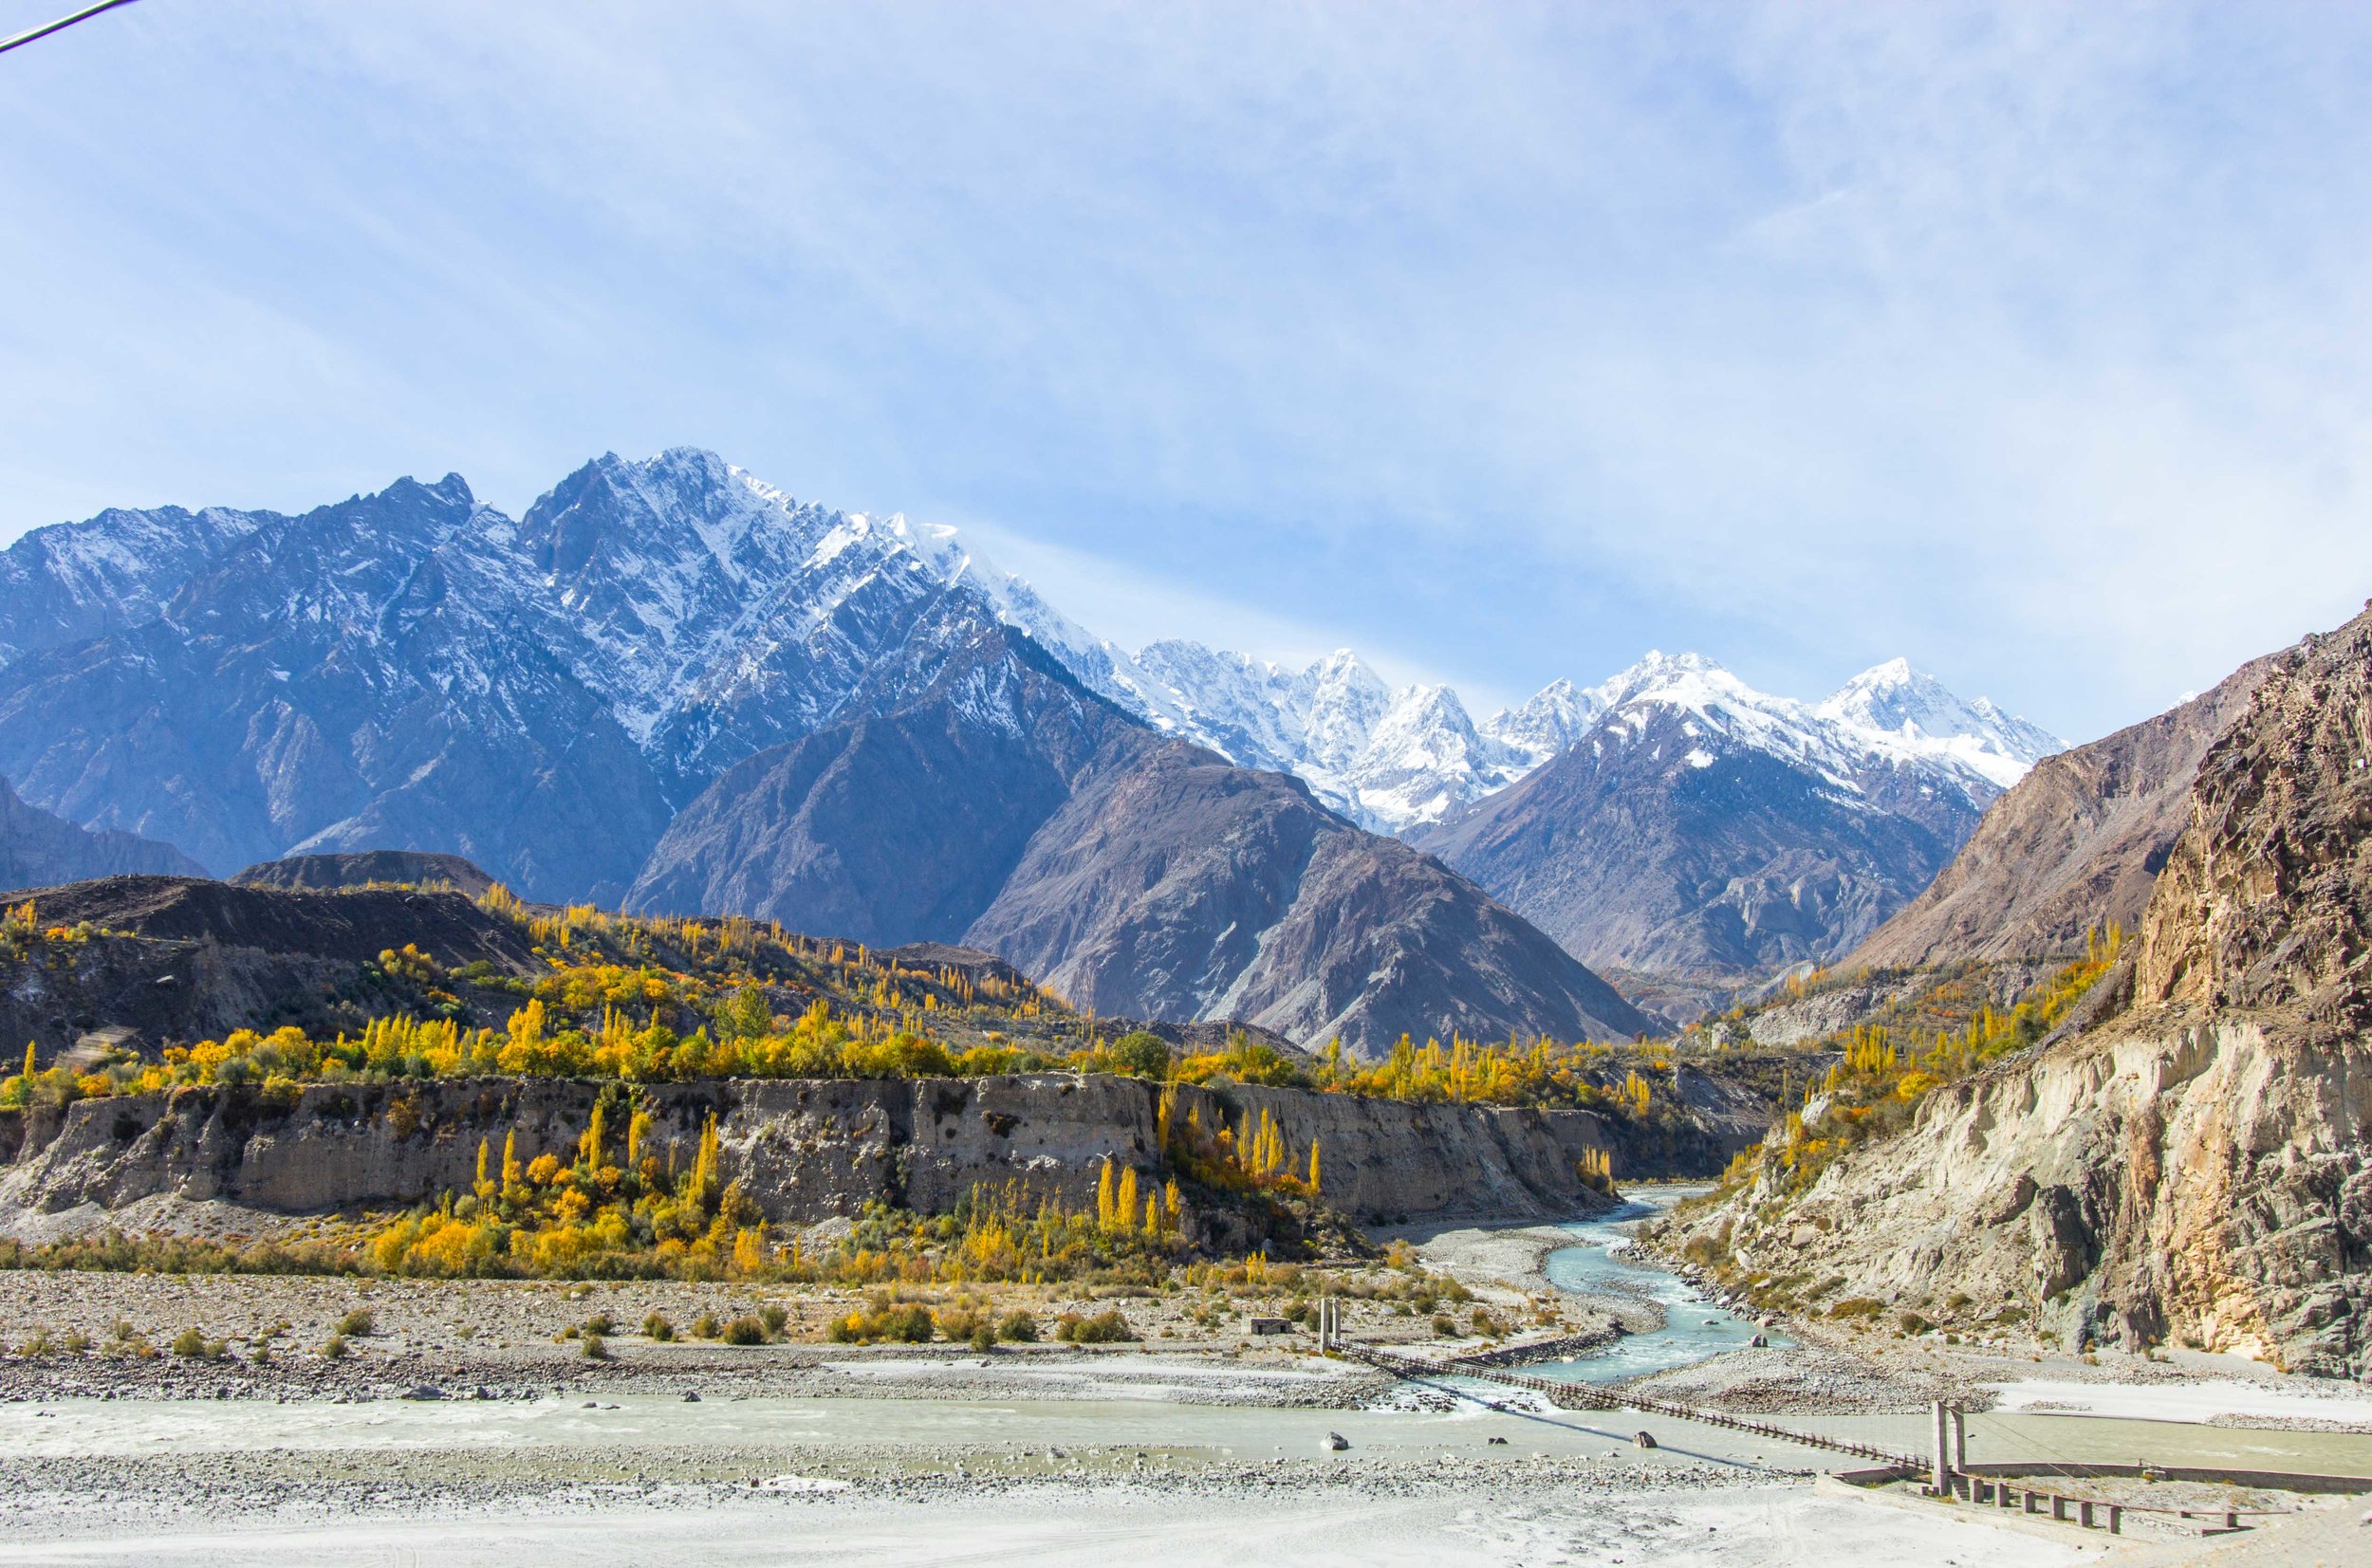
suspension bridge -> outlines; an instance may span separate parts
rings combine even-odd
[[[2198,1481],[2294,1491],[2372,1492],[2372,1478],[2266,1472],[2236,1472],[2130,1463],[2088,1463],[2061,1458],[1972,1465],[1967,1458],[1965,1412],[1938,1402],[1919,1418],[1927,1428],[1927,1451],[1922,1453],[1577,1381],[1536,1376],[1500,1364],[1505,1353],[1474,1356],[1432,1356],[1349,1339],[1342,1334],[1339,1304],[1330,1298],[1320,1302],[1320,1348],[1404,1380],[1421,1381],[1455,1375],[1528,1392],[1560,1410],[1604,1412],[1627,1411],[1682,1421],[1860,1460],[1862,1466],[1832,1472],[1838,1481],[1859,1487],[1923,1478],[1922,1496],[2121,1535],[2128,1514],[2154,1514],[2206,1535],[2243,1529],[2295,1509],[2164,1505],[2102,1499],[2033,1484],[2035,1475],[2059,1485],[2089,1478],[2133,1478],[2147,1481]]]

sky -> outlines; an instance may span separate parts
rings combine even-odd
[[[449,470],[512,512],[590,455],[707,446],[803,499],[960,526],[1084,624],[1129,644],[1177,635],[1296,662],[1349,645],[1395,678],[1450,680],[1483,712],[1561,675],[1593,682],[1654,647],[1705,652],[1766,689],[1809,697],[1896,654],[2078,741],[2154,712],[2255,655],[2346,619],[2372,591],[2372,9],[2336,5],[1175,4],[611,4],[597,0],[142,0],[0,60],[0,538],[119,504],[304,507]],[[0,32],[71,9],[66,0],[0,0]]]

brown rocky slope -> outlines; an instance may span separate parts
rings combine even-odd
[[[1387,1053],[1399,1037],[1627,1039],[1649,1024],[1622,997],[1545,934],[1439,861],[1327,812],[1297,778],[1234,766],[1217,754],[1151,729],[1083,688],[1046,653],[1011,627],[951,611],[923,666],[878,670],[856,714],[733,766],[674,820],[625,904],[641,913],[743,913],[883,946],[920,940],[955,941],[996,953],[1084,1006],[1154,1020],[1247,1022],[1318,1047],[1338,1035],[1352,1051]]]
[[[1740,1272],[1802,1281],[1821,1299],[1874,1298],[1959,1329],[2029,1322],[2070,1342],[2176,1343],[2264,1356],[2298,1371],[2372,1376],[2372,612],[2274,659],[2233,727],[2207,749],[2186,801],[2185,824],[2156,884],[2134,950],[2057,1038],[1927,1096],[1905,1132],[1841,1156],[1799,1192],[1774,1160],[1746,1188],[1666,1231],[1665,1242],[1723,1255]]]
[[[1837,967],[1876,969],[2066,955],[2083,950],[2087,932],[2108,921],[2134,928],[2148,904],[2154,880],[2186,823],[2191,787],[2207,750],[2247,709],[2250,698],[2277,655],[2247,664],[2209,692],[2102,739],[2047,758],[1989,808],[1967,843],[1920,895],[1876,931]]]

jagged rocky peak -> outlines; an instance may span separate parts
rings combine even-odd
[[[1593,695],[1584,692],[1570,680],[1560,676],[1516,709],[1503,709],[1482,723],[1482,731],[1529,756],[1543,761],[1567,748],[1581,734],[1600,710]]]
[[[1306,689],[1305,727],[1309,759],[1321,765],[1339,768],[1348,766],[1364,750],[1373,732],[1393,704],[1391,690],[1351,650],[1338,650],[1309,669],[1293,686],[1297,693]]]
[[[2157,881],[2140,936],[2139,988],[2140,999],[2184,1003],[2214,1012],[2301,1006],[2311,1021],[2356,1034],[2372,1022],[2372,606],[2332,634],[2315,636],[2281,657],[2256,686],[2246,709],[2204,755],[2191,791],[2187,822]]]
[[[621,576],[662,568],[680,573],[688,566],[714,567],[738,582],[766,562],[750,554],[753,546],[774,556],[809,549],[832,515],[818,508],[805,508],[709,452],[679,447],[638,462],[608,453],[586,463],[531,506],[522,523],[522,537],[538,566],[566,585],[591,570]]]
[[[2025,720],[2006,713],[1985,696],[1964,702],[1932,676],[1897,656],[1855,676],[1815,708],[1821,717],[1916,747],[1943,750],[2002,788],[2010,787],[2042,758],[2066,748],[2065,742]]]

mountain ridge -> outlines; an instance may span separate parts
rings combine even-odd
[[[1446,686],[1391,688],[1348,652],[1294,671],[1178,641],[1129,653],[1088,634],[951,529],[806,503],[705,451],[678,447],[638,461],[607,453],[580,466],[515,520],[478,502],[459,475],[397,484],[297,516],[235,510],[111,512],[12,545],[21,603],[0,597],[0,766],[35,803],[79,822],[161,839],[222,869],[288,856],[414,847],[464,854],[534,899],[652,899],[679,869],[651,857],[715,783],[760,753],[861,720],[843,739],[891,745],[892,681],[919,693],[958,652],[945,629],[987,619],[1016,629],[1077,687],[1152,732],[1299,779],[1318,808],[1369,828],[1402,825],[1416,840],[1510,795],[1570,742],[1648,704],[1679,710],[1717,686],[1731,737],[1815,772],[1814,795],[1857,796],[1956,844],[1981,794],[2040,743],[1986,705],[1963,704],[1902,664],[1858,676],[1838,711],[1755,692],[1708,659],[1656,655],[1592,689],[1563,681],[1478,725]],[[1695,876],[1747,889],[1730,901],[1831,912],[1809,937],[1616,952],[1622,962],[1756,966],[1824,954],[1905,900],[1936,858],[1916,835],[1887,827],[1883,872],[1811,887],[1802,867],[1706,863]],[[974,912],[1011,867],[983,862],[960,905]],[[805,820],[770,825],[795,837],[824,805],[818,774],[796,793]],[[915,906],[913,935],[961,936],[953,921]],[[944,824],[1021,853],[986,820]],[[1602,904],[1645,887],[1636,875],[1587,895]],[[1575,937],[1563,911],[1540,902],[1523,912]],[[1525,886],[1470,861],[1487,895]],[[853,927],[865,930],[866,899],[841,887]],[[1061,795],[1048,772],[1020,821]],[[886,845],[869,876],[897,883]]]
[[[2001,724],[1898,660],[1866,672],[1818,706],[1763,693],[1703,655],[1654,654],[1595,689],[1559,692],[1536,726],[1586,724],[1567,747],[1512,786],[1409,836],[1555,936],[1590,966],[1663,974],[1698,988],[1702,1005],[1787,965],[1833,961],[1918,895],[1946,864],[2000,790],[1994,779],[2025,772],[2029,753],[2050,737]]]

